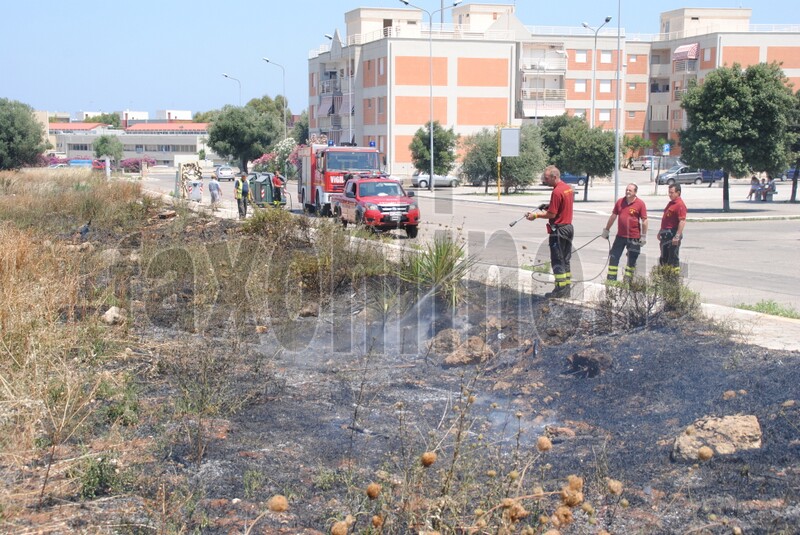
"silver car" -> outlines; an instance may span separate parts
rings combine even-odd
[[[456,187],[461,183],[457,177],[449,175],[438,175],[434,174],[434,187]],[[411,181],[413,187],[426,188],[430,185],[429,173],[425,173],[415,172]]]
[[[221,181],[222,180],[234,181],[235,175],[234,170],[229,166],[221,166],[216,169],[216,178]]]

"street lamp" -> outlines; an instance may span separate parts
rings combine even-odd
[[[229,79],[236,81],[239,87],[239,105],[241,108],[241,84],[240,80],[225,73],[223,73],[222,76]]]
[[[596,90],[595,86],[596,82],[596,65],[597,61],[596,57],[597,53],[597,39],[600,29],[613,19],[608,15],[604,21],[596,30],[587,23],[583,21],[582,26],[587,29],[594,32],[594,46],[593,50],[592,73],[591,111],[590,127],[594,127],[595,117],[595,98]]]
[[[450,8],[457,6],[463,0],[455,0],[452,5],[443,7],[432,12],[415,5],[406,0],[400,0],[404,5],[412,7],[421,11],[427,14],[429,18],[429,111],[430,143],[430,160],[429,191],[434,191],[434,129],[433,124],[434,120],[433,113],[433,78],[432,35],[432,18],[434,14],[438,13]]]
[[[619,170],[620,164],[619,160],[620,154],[620,81],[622,65],[621,52],[621,0],[618,0],[617,33],[617,54],[616,77],[615,123],[615,158],[614,181],[614,199],[619,198]]]
[[[284,140],[288,137],[287,125],[286,110],[287,107],[285,85],[285,68],[280,64],[273,61],[266,57],[261,58],[266,62],[276,66],[280,68],[282,72],[283,88],[283,112],[284,134]]]

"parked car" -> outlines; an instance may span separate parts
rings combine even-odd
[[[677,164],[665,172],[659,175],[657,181],[658,184],[699,184],[713,182],[722,179],[724,175],[722,170],[713,170],[713,171],[691,168],[682,164]]]
[[[217,179],[221,181],[224,180],[233,181],[235,177],[234,169],[229,166],[222,165],[215,169],[214,174]]]
[[[781,175],[780,179],[781,181],[788,180],[792,180],[794,176],[796,168],[793,167],[788,169]]]
[[[456,187],[461,183],[457,177],[449,175],[444,176],[435,174],[433,183],[434,187]],[[426,188],[430,185],[429,173],[421,173],[417,170],[412,176],[411,182],[413,187]]]
[[[586,182],[586,175],[575,175],[571,173],[565,172],[561,172],[561,180],[567,183],[571,184],[575,184],[579,186],[584,186]],[[542,180],[541,185],[547,185],[542,178]]]
[[[634,158],[629,167],[633,170],[647,170],[657,166],[657,156],[639,156],[641,157]]]

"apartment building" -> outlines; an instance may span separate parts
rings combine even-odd
[[[309,133],[326,135],[336,143],[351,142],[364,146],[374,141],[385,157],[390,172],[409,175],[413,170],[408,146],[416,131],[432,118],[463,136],[501,125],[516,126],[563,114],[585,116],[590,123],[608,130],[619,128],[620,135],[678,140],[678,131],[687,125],[679,101],[691,81],[701,82],[706,74],[717,67],[737,63],[745,66],[763,61],[780,61],[788,78],[797,86],[800,81],[800,25],[751,26],[751,9],[686,8],[662,13],[658,35],[617,35],[617,28],[527,26],[516,18],[514,5],[468,4],[452,8],[450,24],[424,22],[422,11],[405,8],[361,8],[345,13],[346,35],[333,34],[328,42],[309,53]]]

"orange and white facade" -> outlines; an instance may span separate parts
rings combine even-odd
[[[611,130],[619,127],[621,134],[678,140],[678,131],[686,126],[679,99],[692,79],[700,82],[710,70],[737,62],[744,66],[764,61],[780,61],[788,78],[800,87],[800,26],[751,27],[749,9],[681,9],[661,14],[660,34],[644,36],[620,35],[621,67],[618,58],[617,28],[602,28],[597,34],[595,55],[595,32],[582,27],[561,28],[525,25],[514,16],[514,5],[468,4],[451,9],[452,23],[429,23],[423,11],[406,8],[361,8],[345,13],[346,38],[335,33],[330,42],[309,54],[309,134],[324,134],[337,143],[350,142],[367,147],[372,140],[385,158],[387,171],[398,175],[413,173],[409,145],[415,132],[432,118],[463,136],[501,125],[520,125],[564,113],[588,117],[594,107],[594,125]],[[620,115],[616,118],[618,78]]]

